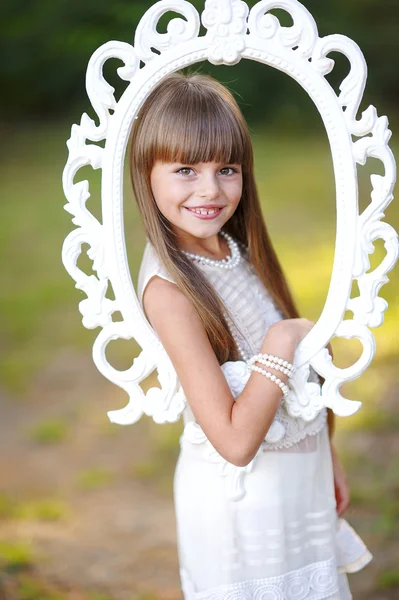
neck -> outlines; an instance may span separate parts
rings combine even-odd
[[[181,250],[201,255],[216,260],[220,260],[226,257],[229,253],[229,249],[225,238],[218,234],[205,238],[199,238],[191,235],[186,232],[182,232],[179,236],[179,246]]]

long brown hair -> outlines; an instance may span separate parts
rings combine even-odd
[[[285,318],[295,318],[299,315],[264,222],[253,172],[253,149],[247,125],[235,99],[227,88],[207,74],[186,74],[179,72],[167,76],[151,92],[143,104],[133,125],[130,143],[130,168],[133,190],[142,217],[146,235],[166,269],[184,294],[191,300],[200,317],[220,364],[230,360],[238,360],[238,351],[225,317],[226,309],[213,288],[201,271],[179,250],[178,239],[168,221],[159,210],[152,193],[150,181],[151,170],[156,160],[189,164],[213,161],[229,164],[242,164],[243,183],[242,196],[235,212],[222,228],[247,247],[247,257]]]

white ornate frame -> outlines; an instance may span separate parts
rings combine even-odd
[[[177,421],[187,403],[172,363],[145,317],[136,295],[128,267],[123,222],[123,177],[124,157],[133,120],[149,92],[165,75],[206,59],[214,64],[234,65],[244,58],[271,66],[293,77],[310,96],[321,115],[330,142],[336,186],[337,232],[332,276],[325,305],[319,320],[298,347],[295,357],[297,371],[287,403],[290,414],[311,420],[324,405],[339,415],[350,415],[357,411],[362,402],[344,399],[338,391],[342,383],[357,378],[369,365],[375,352],[375,340],[369,328],[382,325],[387,302],[377,295],[398,258],[398,235],[390,225],[382,221],[384,210],[391,200],[396,175],[394,159],[388,143],[391,134],[386,116],[378,117],[375,107],[370,106],[356,119],[367,76],[366,62],[360,49],[351,39],[341,35],[330,35],[320,38],[313,17],[304,6],[295,0],[261,0],[251,10],[241,0],[206,0],[201,20],[208,33],[200,37],[200,17],[196,9],[186,0],[160,0],[146,12],[137,27],[133,46],[124,42],[110,41],[98,48],[89,61],[86,79],[87,94],[98,116],[98,125],[84,113],[79,125],[74,124],[68,141],[69,155],[63,174],[63,188],[68,202],[64,208],[73,215],[72,221],[77,227],[65,239],[62,255],[63,263],[79,289],[88,296],[78,304],[86,328],[102,327],[93,345],[93,360],[103,375],[128,393],[130,402],[122,409],[107,412],[111,421],[120,424],[134,424],[144,412],[158,423]],[[128,370],[120,371],[111,366],[104,355],[107,343],[118,338],[136,340],[143,350]],[[360,357],[350,368],[335,367],[325,346],[333,336],[359,339],[364,347]],[[356,163],[364,165],[369,155],[383,162],[385,174],[371,176],[372,191],[370,205],[359,215]],[[85,165],[102,170],[102,224],[87,210],[86,202],[90,195],[88,181],[73,182],[76,174]],[[341,83],[338,97],[325,77],[334,67],[334,61],[326,57],[332,51],[342,52],[350,61],[350,72]],[[120,78],[129,83],[119,101],[114,98],[114,89],[103,79],[103,65],[109,58],[119,58],[125,65],[116,70]],[[373,241],[384,239],[386,254],[380,265],[371,271],[368,255],[374,251]],[[87,253],[97,274],[86,275],[76,264],[84,242],[90,246]],[[156,28],[160,18],[171,10],[184,16],[169,21],[166,33],[159,33]],[[156,369],[160,385],[144,392],[139,383]],[[292,16],[293,25],[285,28],[271,12],[281,8]],[[326,380],[321,389],[308,381],[310,365]],[[358,281],[360,296],[350,298],[353,279]],[[111,316],[119,310],[124,320],[115,322]],[[110,283],[116,300],[105,297]],[[342,320],[347,309],[353,312],[353,318]]]

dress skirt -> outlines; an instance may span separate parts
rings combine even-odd
[[[347,600],[352,598],[345,573],[359,570],[373,558],[363,543],[346,521],[337,517],[330,446],[327,424],[317,433],[306,437],[292,446],[275,450],[266,450],[257,454],[250,468],[231,465],[215,452],[209,454],[210,443],[191,443],[183,433],[180,440],[180,451],[174,477],[174,494],[180,574],[185,600]],[[235,493],[239,479],[243,493]]]

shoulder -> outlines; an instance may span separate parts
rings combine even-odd
[[[143,309],[147,318],[157,333],[161,334],[172,329],[178,324],[183,325],[183,323],[199,317],[192,303],[189,299],[178,287],[175,281],[164,266],[151,243],[148,240],[143,255],[138,278],[138,296]]]
[[[142,304],[144,292],[147,285],[154,276],[161,278],[171,284],[175,284],[173,277],[168,272],[164,266],[152,244],[147,240],[143,254],[138,276],[137,285],[137,295],[140,303]]]
[[[173,329],[172,321],[177,325],[178,323],[182,324],[187,319],[194,319],[197,313],[192,303],[182,291],[178,288],[176,284],[155,274],[147,284],[143,298],[143,305],[151,323],[158,330]]]
[[[172,362],[183,386],[187,385],[189,378],[188,374],[193,365],[198,362],[198,356],[207,357],[207,361],[214,360],[216,365],[218,364],[201,319],[195,307],[189,298],[175,284],[155,275],[149,282],[143,296],[143,310],[149,322]],[[188,387],[186,391],[192,389]]]

